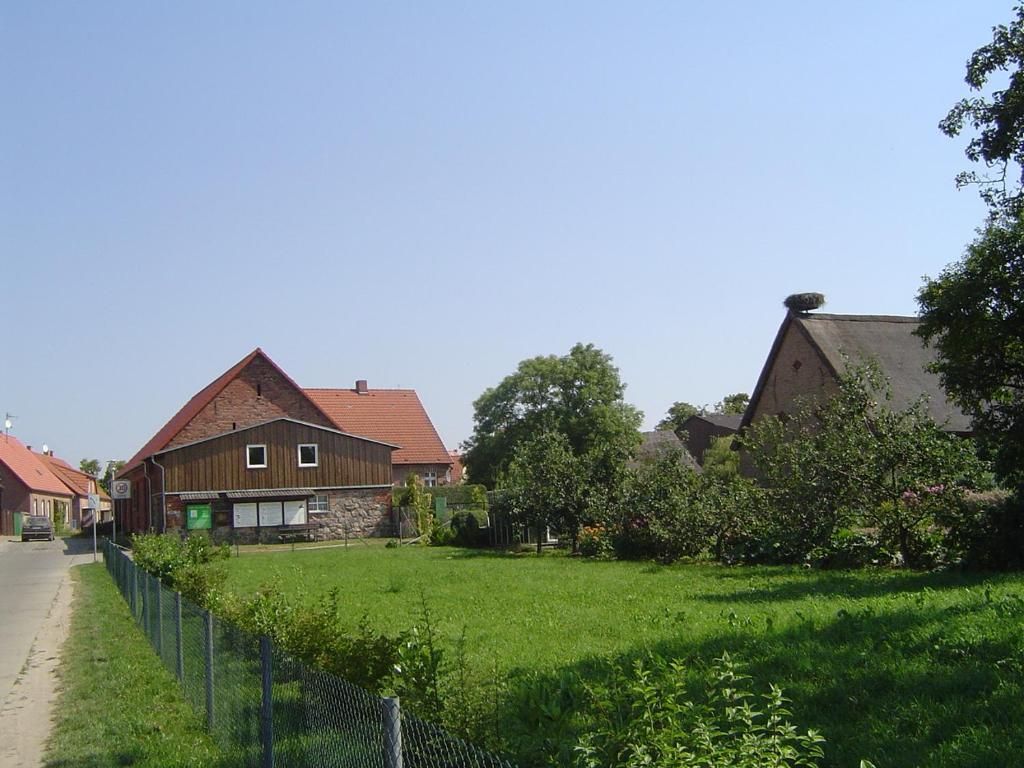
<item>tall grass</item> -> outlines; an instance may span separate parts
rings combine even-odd
[[[575,688],[600,679],[612,660],[625,661],[650,652],[684,660],[696,676],[725,650],[759,682],[780,684],[791,699],[795,725],[820,731],[827,739],[824,765],[856,766],[862,757],[885,767],[1015,765],[1024,749],[1024,576],[877,571],[824,572],[790,568],[753,568],[582,561],[557,555],[513,555],[442,548],[355,548],[277,554],[254,554],[230,561],[229,589],[245,594],[268,582],[308,599],[337,586],[353,627],[365,614],[379,631],[398,632],[417,623],[424,595],[438,633],[452,649],[464,632],[465,658],[479,684],[494,686],[480,701],[495,698],[494,720],[524,717],[552,696],[573,706]],[[538,740],[572,738],[579,721],[567,716],[548,722],[541,716],[529,725]]]

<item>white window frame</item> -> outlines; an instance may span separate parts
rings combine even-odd
[[[425,487],[437,487],[437,474],[436,470],[428,470],[423,472],[423,483]]]
[[[245,457],[246,461],[246,468],[251,469],[266,468],[268,457],[266,444],[248,444],[246,447],[246,453]],[[250,448],[261,448],[263,452],[263,463],[260,464],[251,463]]]
[[[310,501],[307,506],[308,512],[330,512],[330,497],[326,494],[316,494]],[[324,499],[324,506],[320,507],[320,500]]]
[[[301,468],[317,467],[319,460],[319,453],[318,444],[314,443],[307,444],[299,444],[297,450],[298,466]],[[314,459],[313,463],[303,463],[302,458],[302,448],[312,448],[314,452]]]

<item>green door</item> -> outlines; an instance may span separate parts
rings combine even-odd
[[[18,512],[13,512],[13,518],[14,536],[20,536],[22,532],[22,513]]]
[[[212,525],[212,511],[211,504],[190,504],[186,506],[186,528],[190,530],[211,529]]]

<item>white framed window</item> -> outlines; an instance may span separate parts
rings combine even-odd
[[[246,468],[267,468],[267,453],[265,444],[251,444],[246,446]]]
[[[298,467],[314,467],[318,466],[318,444],[298,444]]]
[[[307,523],[306,507],[306,500],[297,500],[293,501],[284,501],[284,525],[296,525]]]
[[[262,501],[258,503],[258,519],[260,527],[282,526],[283,522],[283,505],[281,501],[276,501],[264,502]]]
[[[235,528],[257,527],[257,513],[258,505],[255,503],[235,503],[233,506],[233,523]]]
[[[424,486],[429,487],[437,487],[437,472],[433,470],[429,471],[425,471],[423,474],[423,480]]]
[[[309,501],[308,510],[311,512],[326,512],[330,511],[329,498],[327,495],[316,495]]]

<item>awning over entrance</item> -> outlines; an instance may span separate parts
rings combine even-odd
[[[198,492],[182,492],[178,494],[181,500],[187,502],[212,500],[219,498],[219,493],[214,491],[200,491]]]
[[[282,488],[278,489],[263,489],[249,490],[229,491],[225,494],[228,499],[271,499],[304,498],[310,497],[316,495],[312,489],[304,488]]]

